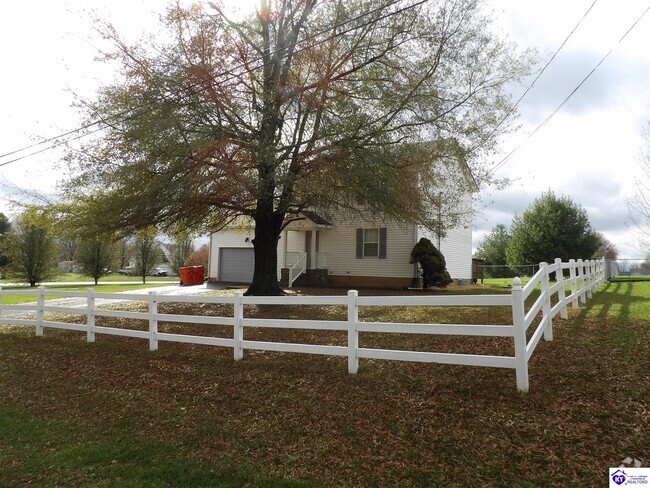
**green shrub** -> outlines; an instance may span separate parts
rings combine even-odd
[[[420,273],[423,281],[423,288],[425,289],[431,286],[437,286],[444,287],[453,281],[450,276],[446,268],[446,262],[444,257],[431,241],[422,237],[412,250],[410,263],[418,263]]]

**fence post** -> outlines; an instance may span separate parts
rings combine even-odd
[[[555,263],[559,269],[556,272],[556,281],[559,286],[558,292],[559,300],[562,305],[560,311],[560,315],[563,320],[568,318],[567,304],[565,286],[562,266],[562,262],[561,258],[556,258]]]
[[[44,332],[44,328],[43,324],[44,320],[44,286],[38,286],[37,299],[36,322],[36,336],[43,336]]]
[[[584,264],[582,259],[578,259],[577,264],[578,262],[579,280],[578,278],[579,289],[578,293],[580,301],[582,304],[586,303],[585,285]]]
[[[542,261],[539,268],[544,270],[541,277],[541,286],[543,297],[542,310],[543,314],[542,321],[547,320],[544,330],[544,341],[553,341],[552,319],[551,312],[551,297],[549,291],[549,280],[548,263]]]
[[[591,281],[591,289],[592,293],[595,293],[598,288],[598,285],[600,280],[600,276],[598,273],[598,263],[599,262],[592,258],[591,263],[591,271],[593,278]]]
[[[576,264],[574,259],[570,259],[569,262],[570,265],[569,270],[569,275],[571,291],[572,301],[572,308],[578,308],[577,286],[576,281],[577,281],[576,272]]]
[[[596,289],[602,284],[603,280],[602,275],[603,277],[602,259],[598,259],[596,260],[595,260],[596,282]]]
[[[514,333],[515,364],[517,389],[521,392],[528,392],[529,388],[528,365],[526,349],[526,338],[525,315],[524,302],[520,277],[514,277],[512,284],[511,294],[512,300],[512,310]]]
[[[592,261],[587,259],[586,264],[586,276],[587,282],[586,289],[587,299],[592,299],[593,280],[592,265]]]
[[[358,305],[357,301],[358,295],[358,291],[354,290],[349,290],[348,293],[348,370],[349,374],[356,374],[358,371],[358,358],[357,354],[358,346],[358,333],[357,329],[358,315]]]
[[[94,292],[93,288],[88,288],[87,293],[87,343],[95,343],[95,313],[94,315],[95,301]]]
[[[156,295],[155,291],[149,291],[149,330],[150,336],[149,343],[150,351],[154,351],[158,350],[158,341],[157,337],[158,331],[157,308],[157,302]]]
[[[607,277],[607,263],[604,257],[600,259],[600,280],[599,285],[601,285],[606,281]]]
[[[242,300],[243,296],[243,292],[239,291],[234,294],[234,327],[233,331],[234,347],[233,345],[234,353],[234,360],[238,361],[243,359],[243,349],[242,345],[243,337],[243,328],[242,324],[243,314],[243,305]]]

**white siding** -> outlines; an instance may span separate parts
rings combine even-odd
[[[437,246],[437,239],[433,233],[413,225],[400,225],[394,222],[377,221],[348,217],[338,216],[333,219],[333,227],[326,229],[320,229],[320,252],[326,255],[326,267],[331,275],[397,278],[412,278],[416,276],[415,266],[410,263],[410,254],[416,242],[422,237],[427,237]],[[466,224],[448,231],[447,236],[441,242],[441,251],[445,257],[448,271],[453,279],[471,279],[472,236],[471,225],[471,214],[472,208],[471,195],[466,195],[464,199],[467,215]],[[254,230],[227,230],[212,235],[209,272],[209,277],[214,280],[219,280],[219,256],[220,248],[251,248]],[[356,258],[356,229],[387,227],[387,249],[386,258]],[[278,247],[278,278],[284,263],[285,245],[287,252],[304,252],[305,236],[303,231],[283,232]]]
[[[220,256],[220,248],[253,248],[251,241],[254,236],[253,229],[243,231],[226,230],[211,235],[210,249],[209,268],[208,277],[212,280],[220,280],[219,268]]]
[[[286,233],[287,241],[287,252],[296,252],[300,253],[305,251],[305,232],[299,231],[289,231]],[[284,250],[282,240],[286,237],[284,232],[280,240],[278,252],[280,254]],[[281,262],[283,258],[279,258]]]
[[[225,230],[211,235],[210,247],[209,268],[208,278],[214,281],[221,281],[221,277],[219,267],[221,248],[253,248],[252,241],[254,237],[254,229],[235,230]],[[289,239],[290,247],[289,251],[293,250],[300,251],[304,250],[304,234],[296,232],[289,232]],[[284,242],[283,244],[284,233],[282,233],[282,237],[279,242],[278,249],[278,280],[281,276],[281,269],[284,265]]]
[[[401,226],[393,222],[369,221],[346,219],[335,219],[333,228],[320,232],[320,251],[326,254],[326,267],[331,275],[403,278],[413,278],[415,271],[414,265],[409,263],[411,251],[415,243],[415,227],[411,225]],[[356,258],[356,228],[378,228],[387,227],[387,238],[386,259],[381,259],[376,257]]]
[[[465,279],[470,280],[472,275],[471,264],[472,266],[472,231],[471,227],[472,211],[472,204],[471,195],[464,195],[463,201],[467,216],[461,226],[448,230],[446,237],[441,240],[440,245],[440,251],[444,255],[449,273],[452,279]],[[423,237],[428,238],[438,248],[438,243],[437,236],[426,228],[418,227],[418,240]]]
[[[440,241],[440,250],[445,258],[448,271],[452,279],[471,279],[472,239],[472,234],[471,227],[465,228],[455,228],[448,231],[446,237]],[[424,237],[429,239],[436,247],[438,246],[437,237],[431,232],[426,229],[421,228],[419,238]]]

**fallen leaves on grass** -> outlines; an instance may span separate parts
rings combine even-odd
[[[516,394],[513,371],[507,370],[371,360],[362,360],[358,376],[348,376],[345,358],[255,351],[246,351],[244,361],[234,362],[231,349],[185,344],[161,343],[159,352],[149,353],[145,340],[98,336],[96,344],[84,345],[85,336],[72,332],[47,330],[45,338],[34,338],[18,327],[0,334],[0,378],[3,382],[0,403],[28,410],[36,417],[77,426],[100,437],[123,436],[175,444],[180,454],[204,464],[223,458],[259,466],[270,475],[305,479],[312,484],[329,486],[544,485],[596,485],[604,483],[608,466],[615,466],[626,456],[650,460],[648,377],[650,352],[648,320],[620,321],[618,317],[600,313],[597,299],[594,307],[571,312],[570,321],[555,321],[555,341],[540,343],[530,363],[530,394]],[[365,346],[509,355],[510,342],[498,339],[361,334]],[[480,323],[486,318],[467,308],[418,310],[376,308],[364,313],[363,320],[378,320]],[[246,339],[345,345],[345,332],[246,329]],[[246,317],[344,318],[343,307],[248,307]],[[161,313],[233,314],[226,305],[159,304]],[[227,337],[231,328],[198,325],[160,324],[160,330]],[[146,329],[146,322],[98,318],[98,325]],[[508,324],[508,310],[494,309],[488,323]]]

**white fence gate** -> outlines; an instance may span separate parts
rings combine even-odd
[[[553,264],[540,263],[540,269],[522,289],[520,278],[514,278],[510,294],[489,295],[401,296],[390,297],[384,296],[359,297],[357,291],[352,290],[345,296],[245,297],[240,291],[233,296],[181,296],[149,294],[147,312],[109,310],[97,308],[94,301],[99,298],[142,301],[143,295],[118,293],[97,293],[90,289],[86,293],[54,290],[47,290],[47,295],[63,297],[83,297],[87,300],[85,308],[54,306],[46,305],[44,287],[37,289],[37,303],[9,305],[1,304],[3,295],[26,295],[22,290],[0,290],[0,323],[36,326],[36,335],[42,336],[46,327],[86,332],[88,342],[94,342],[96,333],[148,339],[150,350],[157,350],[160,341],[200,344],[232,348],[234,360],[242,360],[245,349],[330,355],[347,357],[349,374],[357,374],[360,358],[365,358],[507,368],[515,369],[517,390],[524,392],[529,390],[528,363],[541,337],[550,342],[553,338],[553,317],[567,318],[567,306],[578,307],[579,302],[584,303],[605,280],[605,260],[563,262],[557,258]],[[514,356],[501,356],[396,350],[359,347],[359,332],[384,333],[511,337],[514,342]],[[359,308],[375,306],[485,307],[506,306],[512,309],[512,325],[477,325],[366,322],[359,321]],[[305,320],[245,318],[244,305],[347,305],[347,320]],[[253,341],[244,339],[245,327],[347,331],[347,346],[340,346]],[[233,317],[162,314],[156,309],[160,302],[234,304]],[[159,321],[169,322],[233,326],[233,339],[158,332]],[[147,331],[94,325],[97,316],[147,320],[149,326]],[[86,315],[86,324],[77,324],[45,320],[45,312],[53,312]],[[4,310],[36,312],[33,319],[1,318]],[[542,293],[526,312],[525,301],[539,284]],[[529,340],[527,332],[537,318],[538,323]],[[550,273],[556,273],[556,282],[551,286],[549,278]]]

